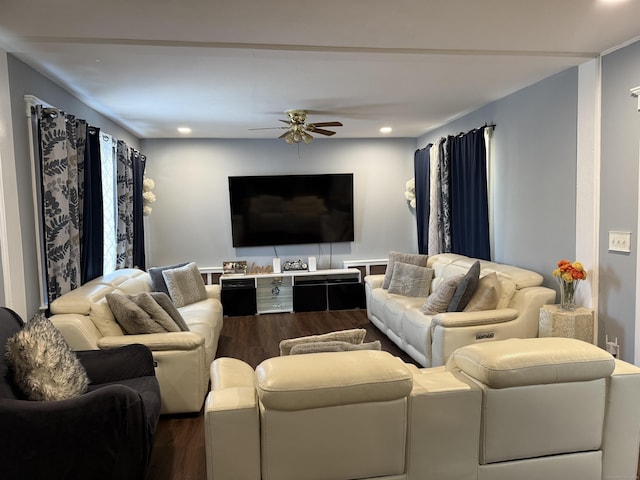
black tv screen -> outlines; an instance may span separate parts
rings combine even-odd
[[[236,176],[229,177],[229,190],[231,213],[233,247],[345,242],[354,241],[353,174],[312,174],[306,175]]]

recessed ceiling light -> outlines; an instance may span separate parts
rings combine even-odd
[[[378,131],[383,134],[388,134],[392,132],[392,128],[390,127],[383,127]]]
[[[187,127],[178,127],[177,129],[180,134],[189,134],[192,132],[191,128]]]

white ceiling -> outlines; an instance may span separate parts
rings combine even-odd
[[[194,137],[233,138],[276,138],[282,131],[249,129],[280,126],[286,109],[307,109],[310,122],[337,120],[344,122],[333,138],[378,137],[380,126],[391,126],[395,137],[416,137],[445,122],[640,36],[640,0],[352,0],[235,0],[226,2],[211,0],[0,0],[0,46],[63,86],[81,100],[142,138],[178,138],[177,126],[190,126]]]

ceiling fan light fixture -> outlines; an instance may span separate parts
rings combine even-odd
[[[283,138],[286,143],[289,144],[293,144],[294,142],[293,135],[291,131],[289,131]]]
[[[302,138],[305,144],[309,144],[313,139],[313,137],[309,134],[305,132],[302,133]]]

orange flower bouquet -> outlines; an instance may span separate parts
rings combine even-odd
[[[565,310],[575,310],[575,291],[580,281],[587,279],[587,273],[583,266],[580,262],[576,261],[572,263],[567,260],[560,260],[557,265],[557,267],[553,272],[553,276],[557,278],[560,286],[561,298],[561,307]]]

